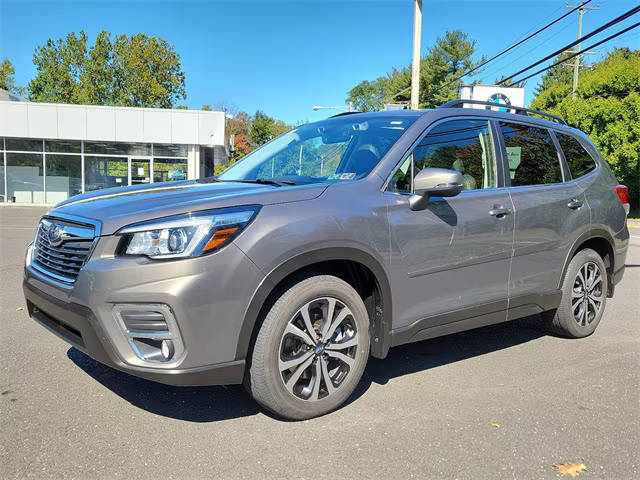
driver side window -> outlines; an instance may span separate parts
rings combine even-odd
[[[436,126],[421,140],[419,144],[393,175],[388,190],[400,193],[412,193],[413,178],[424,168],[444,168],[458,171],[463,174],[464,183],[463,190],[469,190],[493,188],[497,187],[494,148],[488,120],[469,119],[448,121]]]

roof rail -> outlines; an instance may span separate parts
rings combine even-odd
[[[485,101],[456,99],[457,100],[452,100],[438,107],[439,108],[464,108],[465,104],[482,105],[492,107],[499,107],[511,110],[515,110],[515,114],[523,114],[528,117],[531,114],[539,115],[547,118],[559,124],[567,125],[566,121],[562,118],[556,115],[544,112],[517,106],[500,104]]]
[[[361,113],[363,112],[353,111],[345,111],[347,112],[342,112],[331,116],[328,118],[333,118],[347,115]]]

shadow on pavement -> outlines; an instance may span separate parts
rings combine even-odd
[[[371,383],[386,384],[390,379],[438,367],[505,349],[537,339],[546,335],[538,325],[541,321],[540,316],[532,316],[505,323],[489,326],[401,346],[390,349],[388,356],[382,360],[370,358],[363,377],[356,390],[347,403],[357,400],[369,387]]]
[[[82,352],[72,347],[67,352],[67,356],[79,367],[101,384],[133,405],[154,414],[191,422],[211,422],[254,415],[261,410],[258,404],[249,397],[241,385],[201,387],[179,387],[166,385],[136,377],[104,365],[94,360]]]
[[[66,354],[76,365],[101,384],[133,405],[157,415],[193,422],[211,422],[254,415],[261,411],[269,415],[245,391],[241,385],[202,387],[174,387],[153,382],[124,373],[101,364],[73,347]],[[393,348],[385,360],[371,358],[359,385],[347,403],[352,403],[364,394],[372,383],[385,384],[392,378],[430,369],[504,349],[543,337],[544,333],[534,326],[539,317],[523,319]]]

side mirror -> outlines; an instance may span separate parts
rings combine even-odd
[[[423,210],[427,205],[430,196],[451,197],[458,195],[462,190],[464,182],[463,176],[460,172],[453,170],[438,168],[425,168],[418,173],[414,179],[414,193],[409,199],[409,205],[412,210]]]

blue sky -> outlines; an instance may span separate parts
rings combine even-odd
[[[121,2],[53,1],[41,2],[0,0],[0,58],[8,57],[16,68],[16,82],[24,86],[35,74],[32,59],[33,49],[50,38],[59,38],[72,31],[85,30],[92,41],[100,30],[104,29],[114,34],[143,32],[151,36],[159,36],[174,44],[186,74],[187,104],[191,109],[222,100],[250,113],[260,110],[291,123],[324,118],[336,111],[312,112],[312,105],[338,105],[343,103],[349,89],[364,79],[374,79],[392,68],[409,64],[411,56],[413,0],[381,1],[242,1],[136,1]],[[477,55],[491,56],[522,36],[567,11],[562,0],[519,1],[443,1],[423,0],[422,53],[447,29],[461,29],[477,40]],[[577,12],[490,65],[478,78],[489,84],[502,74],[511,74],[575,39],[577,34]],[[637,0],[604,0],[599,2],[601,9],[584,15],[584,34],[637,5]],[[599,58],[616,45],[640,49],[640,28],[598,48],[598,54],[589,59]],[[584,47],[639,20],[632,18],[587,42]],[[537,82],[533,78],[527,85],[527,103]]]

